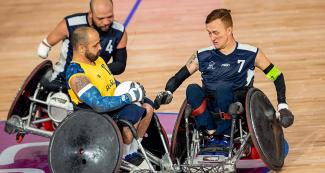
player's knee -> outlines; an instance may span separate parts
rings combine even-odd
[[[144,118],[150,118],[150,120],[153,115],[154,110],[152,106],[149,104],[145,103],[141,106],[146,109],[146,114]]]
[[[201,87],[197,84],[192,84],[188,85],[188,86],[186,90],[186,97],[191,99],[195,99],[195,100],[200,98],[204,98],[205,95]]]
[[[132,137],[125,137],[123,140],[124,144],[131,144],[133,139]]]
[[[187,87],[186,91],[186,95],[189,95],[193,93],[199,93],[197,92],[202,90],[200,86],[197,84],[189,84]]]
[[[186,90],[186,95],[187,103],[189,104],[195,109],[199,107],[205,98],[205,94],[202,89],[198,84],[189,84]]]

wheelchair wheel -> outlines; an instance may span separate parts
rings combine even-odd
[[[58,127],[54,133],[50,141],[48,159],[51,172],[56,173],[85,173],[94,172],[98,173],[117,172],[120,166],[122,153],[122,138],[119,129],[113,120],[108,116],[98,114],[89,110],[79,110],[67,117]]]
[[[167,144],[167,148],[169,143],[167,135],[163,127],[160,122],[157,123],[159,123],[161,128],[161,132],[158,129],[155,121],[153,117],[152,119],[149,126],[147,130],[147,137],[144,137],[141,143],[142,143],[143,147],[150,152],[156,156],[160,158],[166,153],[163,146],[163,143]],[[160,138],[160,132],[163,135],[164,141]]]
[[[173,132],[171,140],[170,153],[171,157],[175,163],[177,158],[182,164],[184,162],[187,156],[186,153],[187,153],[186,142],[186,138],[185,121],[184,114],[187,103],[186,99],[185,99],[181,107],[177,118],[175,123]],[[194,119],[191,117],[189,117],[189,119],[190,129],[191,129],[191,123],[192,124],[194,124]],[[192,134],[191,130],[190,131],[190,135],[189,133],[190,139],[192,138]]]
[[[21,87],[20,87],[14,100],[12,103],[10,108],[8,112],[7,121],[13,115],[17,115],[21,117],[27,116],[29,112],[30,105],[30,101],[28,98],[29,96],[33,96],[34,93],[37,87],[37,86],[41,79],[48,70],[52,69],[52,62],[49,60],[45,60],[35,68],[25,80]]]
[[[256,149],[261,158],[268,168],[275,170],[280,170],[284,163],[284,156],[285,158],[284,148],[285,142],[282,127],[278,119],[276,118],[275,113],[276,113],[271,103],[265,94],[260,90],[256,88],[251,88],[248,92],[246,98],[246,115],[249,132],[251,134],[251,138]]]

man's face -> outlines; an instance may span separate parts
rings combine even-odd
[[[224,24],[220,19],[217,19],[207,24],[206,25],[206,29],[208,32],[210,38],[215,48],[219,50],[222,49],[226,48],[227,44],[229,40],[232,35],[232,28],[230,27],[226,28]]]
[[[109,5],[111,6],[99,6],[93,9],[92,12],[92,17],[93,23],[97,29],[98,29],[103,32],[108,31],[113,22],[114,18],[113,7],[113,5]]]
[[[99,36],[97,32],[92,32],[90,33],[89,34],[88,46],[87,44],[85,54],[86,58],[87,58],[92,62],[96,61],[99,55],[99,53],[101,49]]]

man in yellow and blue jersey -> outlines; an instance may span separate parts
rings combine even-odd
[[[105,112],[112,114],[117,115],[117,119],[122,119],[131,122],[137,130],[140,140],[144,135],[149,125],[153,114],[153,108],[147,103],[143,103],[141,107],[132,103],[144,100],[144,90],[140,87],[131,87],[127,93],[120,96],[114,96],[114,92],[118,83],[115,79],[104,60],[98,56],[101,49],[100,42],[100,38],[98,32],[94,29],[90,27],[80,27],[74,31],[71,37],[71,41],[73,49],[73,58],[66,72],[66,78],[68,86],[68,91],[72,101],[77,107],[90,108],[100,113]],[[142,159],[137,153],[137,146],[136,141],[133,139],[131,131],[126,127],[122,127],[122,135],[124,143],[124,159],[138,166],[142,163],[145,164]]]

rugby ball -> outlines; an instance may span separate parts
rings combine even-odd
[[[114,96],[118,96],[128,93],[131,87],[131,84],[134,83],[136,88],[141,88],[141,87],[138,83],[131,81],[126,81],[121,83],[117,86],[117,87],[114,92]],[[133,102],[136,104],[140,106],[141,106],[141,103],[139,102]]]

